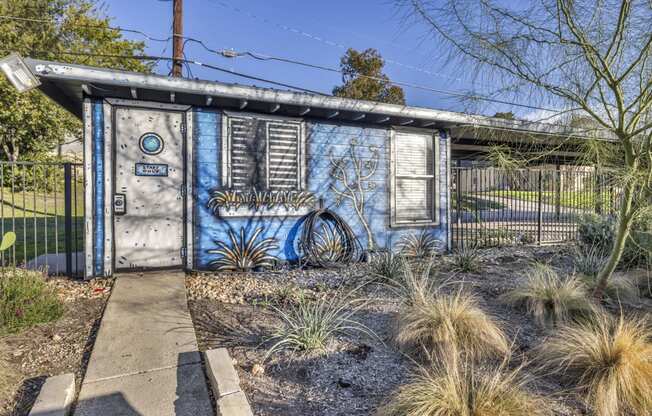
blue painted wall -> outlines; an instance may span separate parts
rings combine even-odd
[[[93,186],[93,270],[94,276],[102,276],[104,272],[104,203],[105,199],[104,178],[105,173],[104,164],[104,122],[103,105],[102,100],[94,100],[92,103],[92,132],[93,154],[92,158]]]
[[[324,200],[325,207],[332,209],[350,225],[362,243],[363,247],[367,246],[366,233],[349,201],[345,200],[340,204],[336,205],[336,195],[330,188],[334,181],[328,156],[331,151],[335,158],[348,152],[352,139],[358,143],[357,149],[362,160],[370,159],[372,146],[378,149],[380,158],[377,170],[369,180],[375,184],[374,189],[368,192],[365,215],[373,232],[373,237],[378,247],[393,247],[402,235],[427,230],[445,246],[447,238],[447,140],[444,134],[440,135],[439,194],[440,202],[439,225],[431,227],[412,227],[390,228],[390,205],[389,200],[390,178],[390,129],[361,126],[341,125],[315,121],[306,119],[307,133],[307,190]],[[272,237],[277,239],[279,247],[273,254],[282,259],[293,261],[297,259],[296,245],[301,223],[301,217],[272,217],[218,218],[207,206],[211,191],[222,186],[221,169],[221,112],[214,110],[196,109],[194,113],[194,126],[195,200],[194,227],[195,268],[200,269],[209,269],[209,263],[220,257],[206,252],[216,247],[215,241],[228,241],[228,230],[238,233],[243,226],[249,236],[257,227],[264,227],[264,233],[261,237]]]

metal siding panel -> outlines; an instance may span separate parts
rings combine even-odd
[[[85,97],[83,106],[84,124],[83,133],[84,137],[83,144],[84,172],[83,170],[84,180],[84,278],[87,279],[93,277],[93,246],[94,226],[93,203],[93,155],[93,109],[91,100]]]
[[[93,197],[94,229],[94,235],[93,239],[94,243],[93,276],[103,276],[104,256],[104,175],[104,128],[103,105],[101,101],[93,101],[93,153],[94,193]]]
[[[113,203],[112,199],[113,195],[112,189],[113,175],[112,146],[113,140],[112,127],[113,123],[112,112],[112,106],[107,102],[103,103],[104,135],[104,159],[103,157],[104,173],[104,232],[105,236],[104,241],[104,246],[103,275],[108,276],[112,275],[113,251],[113,218],[112,214]]]
[[[186,112],[186,131],[184,141],[186,144],[186,161],[185,165],[186,173],[186,227],[186,236],[185,240],[186,248],[186,269],[194,269],[195,265],[194,260],[194,224],[195,220],[194,213],[194,203],[195,199],[193,178],[194,174],[194,110],[191,109]]]

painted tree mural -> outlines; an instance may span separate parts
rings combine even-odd
[[[329,188],[336,194],[335,202],[338,207],[347,200],[352,206],[357,215],[359,220],[367,235],[367,248],[372,251],[375,247],[375,242],[369,225],[365,215],[365,205],[367,198],[367,192],[375,190],[376,184],[371,179],[377,170],[380,154],[378,148],[374,146],[363,148],[368,150],[370,154],[367,158],[363,158],[359,153],[359,148],[357,139],[352,139],[347,152],[343,155],[339,157],[335,157],[332,152],[328,153],[331,166],[331,174],[335,181]]]

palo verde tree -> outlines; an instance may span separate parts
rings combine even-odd
[[[357,99],[374,101],[395,104],[405,104],[404,92],[402,88],[391,84],[389,77],[382,72],[385,63],[380,54],[376,49],[367,49],[361,52],[349,48],[345,54],[341,59],[340,67],[343,74],[342,79],[343,85],[333,88],[333,94],[337,96]]]
[[[0,57],[12,52],[26,56],[71,63],[76,63],[122,69],[149,72],[151,68],[148,64],[138,60],[123,57],[143,53],[144,43],[125,40],[120,31],[109,27],[109,18],[98,8],[94,0],[0,0]],[[36,90],[22,94],[17,93],[4,77],[0,77],[0,158],[11,161],[38,157],[66,139],[79,134],[81,126],[76,119]],[[109,56],[94,56],[90,55],[113,55]]]
[[[496,86],[498,91],[557,109],[562,113],[588,117],[600,128],[592,130],[595,136],[604,139],[605,146],[614,149],[620,163],[611,167],[616,171],[622,195],[613,247],[606,264],[599,274],[595,296],[601,296],[610,277],[620,260],[634,220],[643,210],[649,210],[652,196],[652,3],[648,0],[534,0],[519,2],[509,2],[494,0],[399,0],[410,16],[427,25],[438,42],[448,53],[450,63],[466,65],[468,71],[478,71],[478,77]]]

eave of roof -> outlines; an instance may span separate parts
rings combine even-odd
[[[468,127],[507,130],[516,135],[554,136],[559,138],[582,137],[581,131],[553,124],[516,120],[511,120],[419,107],[389,104],[330,96],[194,79],[179,78],[40,60],[28,58],[24,61],[42,83],[40,87],[43,92],[74,114],[81,118],[82,99],[87,96],[133,99],[208,107],[216,107],[295,116],[301,116],[369,124],[434,128]]]

